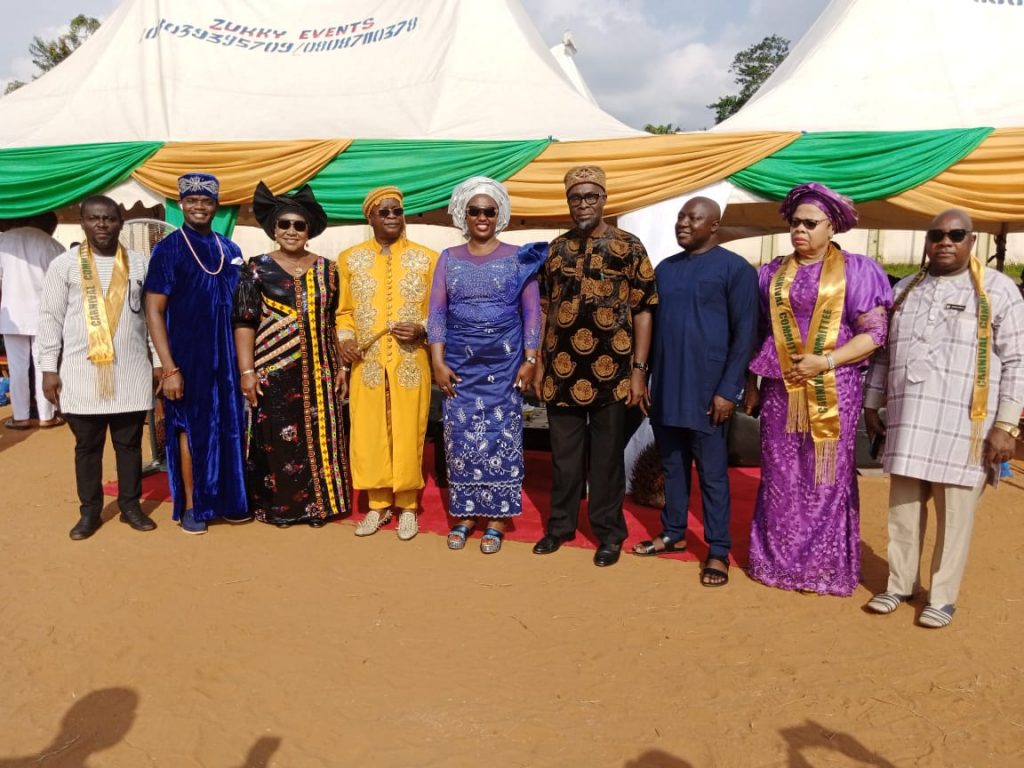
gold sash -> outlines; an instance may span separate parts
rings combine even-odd
[[[119,245],[116,252],[114,268],[105,299],[95,265],[95,259],[87,241],[83,241],[79,247],[79,258],[84,316],[88,339],[87,359],[97,366],[97,394],[104,399],[111,399],[114,394],[114,379],[113,375],[114,349],[113,341],[127,292],[129,267],[126,251]]]
[[[784,378],[793,366],[792,357],[805,354],[805,344],[790,302],[790,291],[799,266],[795,254],[786,257],[772,281],[769,308],[775,346],[788,396],[786,431],[790,432],[811,433],[815,449],[815,484],[835,483],[836,455],[840,433],[840,423],[835,370],[827,370],[802,384],[791,383]],[[832,242],[823,260],[815,308],[808,331],[811,347],[806,353],[823,355],[836,349],[845,301],[845,260],[840,249]]]

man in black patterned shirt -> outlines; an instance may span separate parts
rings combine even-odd
[[[564,176],[567,200],[575,228],[551,242],[548,258],[540,273],[546,326],[542,346],[543,360],[533,384],[538,397],[546,403],[554,469],[550,515],[545,536],[534,547],[535,554],[550,554],[575,535],[587,463],[584,451],[589,439],[589,518],[599,546],[594,558],[595,565],[606,566],[616,563],[627,533],[622,508],[625,491],[625,476],[623,463],[625,407],[639,406],[644,413],[649,402],[646,383],[647,361],[651,338],[652,310],[658,303],[653,270],[643,245],[636,237],[607,223],[602,216],[607,197],[605,172],[597,166],[577,166]]]

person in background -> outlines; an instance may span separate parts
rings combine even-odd
[[[62,425],[64,421],[44,395],[39,364],[37,332],[41,292],[47,268],[66,249],[52,237],[58,222],[56,214],[49,212],[18,221],[0,236],[0,332],[3,336],[8,362],[12,416],[4,425],[7,429],[26,430],[31,427],[32,388],[30,384],[30,368],[35,367],[34,390],[40,428],[50,428]]]

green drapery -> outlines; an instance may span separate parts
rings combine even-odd
[[[30,148],[14,148],[0,149],[0,218],[7,219],[33,215],[61,208],[116,185],[128,177],[132,171],[163,146],[163,142],[126,142],[120,143],[69,145]]]
[[[217,211],[211,225],[213,230],[230,238],[236,225],[239,213],[239,206],[221,206]],[[184,222],[183,213],[177,200],[166,199],[165,208],[165,221],[174,226],[180,228]]]
[[[362,220],[362,203],[367,192],[379,186],[394,185],[403,191],[406,214],[416,214],[446,206],[453,188],[470,176],[482,175],[503,181],[533,160],[549,145],[550,139],[529,141],[451,141],[357,140],[309,181],[319,201],[332,220]]]
[[[992,128],[895,132],[827,132],[806,134],[779,151],[730,177],[733,183],[766,197],[781,200],[794,185],[813,181],[823,183],[858,202],[891,197],[902,193],[934,177],[969,154],[992,132]]]

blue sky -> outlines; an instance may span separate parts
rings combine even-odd
[[[727,69],[735,53],[771,34],[780,34],[795,44],[829,2],[824,0],[664,0],[521,0],[545,40],[552,45],[560,40],[564,31],[572,31],[579,52],[575,61],[602,108],[628,124],[641,129],[646,123],[672,123],[686,130],[698,130],[712,126],[713,118],[706,105],[737,90]],[[0,93],[8,79],[30,79],[34,69],[27,53],[32,36],[53,37],[79,12],[104,20],[120,2],[115,0],[0,0]]]

